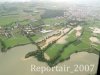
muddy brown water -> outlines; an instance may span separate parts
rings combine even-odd
[[[10,49],[7,53],[0,53],[0,75],[85,75],[97,73],[96,72],[97,69],[99,56],[95,54],[92,53],[82,52],[72,54],[70,60],[67,60],[63,62],[58,64],[57,66],[62,66],[67,65],[71,67],[71,71],[75,68],[72,66],[77,65],[86,65],[93,64],[94,66],[94,68],[92,72],[77,72],[73,73],[69,72],[56,72],[58,71],[50,72],[52,71],[48,72],[47,71],[42,74],[40,73],[42,72],[38,72],[32,71],[31,73],[31,65],[42,66],[48,67],[48,66],[45,62],[41,62],[37,60],[37,59],[33,57],[26,59],[24,59],[25,54],[29,52],[37,49],[36,46],[35,46],[31,44],[23,46],[21,46]]]

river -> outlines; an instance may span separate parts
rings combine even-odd
[[[37,59],[33,57],[27,59],[23,58],[25,57],[25,53],[26,54],[29,52],[37,49],[36,46],[35,46],[31,44],[27,45],[15,47],[11,49],[6,53],[0,53],[0,75],[41,75],[42,72],[31,72],[31,65],[43,66],[48,67],[48,66],[45,62],[41,62],[37,60]],[[78,65],[83,64],[83,65],[88,64],[94,64],[95,66],[92,72],[91,73],[92,74],[94,74],[95,73],[97,69],[98,61],[99,56],[95,54],[91,53],[83,52],[78,52],[80,53],[76,53],[72,54],[70,60],[68,60],[58,64],[57,66],[69,65],[69,66],[73,67],[73,65],[78,64]],[[70,72],[66,73],[68,72],[58,72],[54,71],[56,72],[47,72],[43,73],[42,75],[53,75],[51,74],[56,75],[62,75],[60,74],[65,75],[86,75],[91,74],[87,72],[86,72],[68,73]]]

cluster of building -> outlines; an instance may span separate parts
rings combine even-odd
[[[11,30],[10,32],[9,28],[6,28],[0,27],[0,36],[2,36],[11,37],[12,35]]]
[[[35,35],[36,33],[41,31],[42,30],[42,26],[39,26],[35,27],[30,24],[31,25],[20,25],[16,24],[13,26],[5,27],[1,27],[0,25],[0,34],[1,36],[12,37],[15,33],[21,33],[23,35]],[[16,31],[17,31],[18,32],[16,32]]]
[[[31,25],[28,25],[24,26],[22,30],[24,33],[24,34],[29,35],[34,35],[42,30],[42,28],[44,27],[40,26],[35,27],[30,24]]]
[[[73,25],[71,26],[76,25],[79,23],[84,22],[87,18],[88,17],[90,16],[88,9],[85,7],[69,7],[69,8],[65,10],[64,15],[65,18],[69,21],[70,25]]]

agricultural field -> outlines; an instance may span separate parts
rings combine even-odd
[[[3,42],[3,45],[1,45],[1,49],[3,46],[6,51],[10,48],[14,48],[13,47],[22,45],[29,44],[35,41],[40,38],[39,36],[35,35],[31,37],[32,39],[31,41],[28,37],[18,34],[16,35],[12,35],[14,36],[9,38],[5,37],[0,37],[1,40],[2,38],[2,42],[0,40],[0,44]]]
[[[47,24],[54,25],[56,22],[56,24],[59,23],[57,24],[62,23],[66,23],[66,20],[63,18],[58,19],[60,18],[46,18],[45,20],[44,18],[44,23]]]
[[[51,45],[45,50],[44,55],[45,59],[48,60],[49,65],[51,64],[49,63],[55,64],[61,61],[63,61],[69,58],[70,58],[71,54],[75,53],[76,52],[81,52],[85,51],[89,52],[93,51],[90,49],[94,49],[93,48],[97,51],[99,52],[100,50],[100,46],[98,43],[95,47],[95,45],[91,45],[93,44],[90,39],[91,36],[92,38],[93,34],[90,28],[86,26],[85,28],[84,26],[82,33],[80,37],[78,39],[75,35],[76,31],[74,30],[70,31],[69,34],[64,35],[67,36],[65,40],[66,40],[66,43],[62,44],[59,44],[55,43]]]
[[[69,58],[69,56],[73,53],[83,51],[86,49],[89,49],[91,44],[89,38],[91,36],[91,32],[84,30],[87,32],[83,32],[83,35],[82,35],[80,40],[73,43],[69,45],[68,44],[68,48],[67,46],[62,53],[60,58],[59,59],[59,60],[63,60]]]
[[[30,43],[30,41],[27,37],[19,35],[16,35],[16,36],[9,38],[10,39],[3,37],[5,38],[1,37],[3,38],[2,41],[4,42],[7,49],[21,44],[25,44]]]
[[[18,16],[3,16],[5,17],[0,17],[0,26],[2,26],[10,24],[17,21],[18,20],[24,20],[22,19]]]

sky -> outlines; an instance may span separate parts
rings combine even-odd
[[[100,4],[100,0],[0,0],[0,2],[22,2],[35,1],[48,1],[57,2],[61,2],[74,3],[83,4],[81,3],[86,4],[93,3],[97,4],[95,3]]]
[[[27,2],[32,0],[0,0],[0,2]]]

